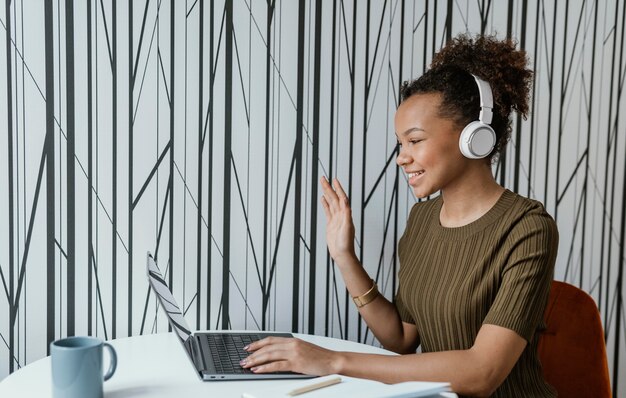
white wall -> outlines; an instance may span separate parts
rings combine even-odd
[[[47,342],[73,332],[110,338],[166,330],[144,276],[145,253],[158,251],[159,264],[171,270],[175,295],[188,310],[188,321],[199,328],[264,328],[318,333],[372,342],[372,335],[362,328],[341,281],[327,261],[324,237],[324,216],[313,191],[321,175],[336,175],[350,188],[358,242],[367,271],[377,276],[386,296],[392,298],[395,279],[394,241],[402,232],[413,197],[402,174],[395,193],[396,163],[385,166],[394,149],[393,120],[400,81],[418,76],[448,36],[463,32],[480,33],[482,18],[486,32],[504,37],[509,31],[525,46],[537,73],[531,118],[521,123],[519,139],[514,135],[506,157],[493,169],[506,187],[540,200],[557,219],[561,238],[555,278],[581,286],[596,299],[604,319],[611,370],[620,365],[626,354],[615,338],[624,335],[621,301],[624,248],[624,123],[619,117],[625,108],[618,89],[623,73],[623,4],[617,1],[558,4],[528,2],[488,2],[489,8],[481,11],[474,2],[435,2],[373,1],[368,15],[366,2],[321,2],[321,27],[316,27],[316,2],[305,2],[302,22],[297,1],[276,2],[268,34],[267,2],[233,1],[233,23],[230,29],[223,2],[215,2],[212,22],[209,2],[204,2],[203,53],[200,57],[200,2],[133,2],[132,21],[128,3],[102,2],[78,2],[74,7],[74,47],[68,46],[66,8],[54,1],[49,19],[54,34],[46,36],[44,3],[17,1],[1,10],[0,89],[1,151],[0,194],[0,268],[3,282],[0,297],[0,377],[47,354]],[[46,153],[46,98],[54,101],[53,147]],[[70,182],[67,156],[72,134],[75,138],[75,183]],[[75,81],[75,131],[71,133],[70,83]],[[226,290],[231,324],[225,325],[220,303]],[[68,48],[73,48],[75,71],[68,74]],[[52,93],[46,90],[46,67],[54,76]],[[47,233],[47,211],[54,217],[54,234]],[[39,176],[42,154],[54,152],[54,164],[46,158]],[[92,221],[89,217],[89,175],[92,182]],[[131,89],[129,74],[136,64],[135,84]],[[134,114],[131,159],[130,108]],[[75,289],[68,289],[68,276],[75,275]],[[223,281],[223,265],[228,265],[231,274]],[[213,90],[209,87],[212,69],[216,71]],[[302,139],[292,167],[298,134]],[[269,303],[263,313],[263,290]],[[132,28],[133,55],[128,55]],[[46,311],[46,304],[53,302],[55,311]],[[625,365],[613,374],[624,376]],[[225,39],[232,32],[230,51]],[[54,52],[45,54],[50,41]],[[294,285],[294,269],[300,274]]]

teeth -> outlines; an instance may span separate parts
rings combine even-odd
[[[422,174],[424,172],[422,171],[418,171],[420,172],[408,173],[408,177],[411,178]]]

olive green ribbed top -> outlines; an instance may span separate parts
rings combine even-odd
[[[483,324],[492,324],[511,329],[529,342],[514,368],[492,397],[553,397],[557,394],[543,379],[537,353],[539,332],[544,328],[543,315],[550,289],[558,245],[558,231],[554,221],[539,202],[525,198],[506,190],[495,205],[481,218],[467,225],[455,229],[440,226],[439,217],[443,201],[441,197],[413,205],[405,232],[398,245],[400,263],[398,291],[395,304],[403,321],[415,324],[418,330],[422,352],[431,352],[468,349],[472,347],[478,332]]]

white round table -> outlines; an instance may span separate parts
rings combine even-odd
[[[243,392],[252,391],[259,387],[266,387],[273,383],[298,383],[298,380],[260,380],[203,382],[197,377],[196,372],[188,359],[175,335],[171,333],[163,333],[116,339],[110,342],[116,350],[118,358],[118,365],[114,376],[104,384],[104,397],[109,398],[142,397],[164,398],[179,397],[235,397],[240,398]],[[0,383],[0,397],[37,397],[41,398],[52,397],[50,356],[30,364],[11,374]],[[364,344],[321,336],[294,334],[299,338],[332,350],[395,355],[390,351]],[[441,396],[457,396],[453,394],[442,394]]]

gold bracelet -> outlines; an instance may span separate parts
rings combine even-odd
[[[358,296],[352,298],[358,309],[368,304],[374,300],[379,294],[378,290],[377,285],[373,279],[372,282],[372,286],[365,294]]]

